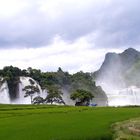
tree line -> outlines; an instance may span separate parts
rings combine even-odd
[[[0,77],[6,80],[8,84],[10,96],[12,100],[13,99],[16,98],[17,94],[16,94],[18,86],[20,76],[30,77],[37,81],[40,86],[41,86],[42,90],[47,90],[48,94],[44,101],[43,97],[38,96],[30,101],[33,103],[50,103],[52,104],[53,102],[66,104],[65,103],[62,98],[63,92],[61,91],[65,90],[69,93],[71,99],[76,101],[76,105],[88,105],[90,101],[94,96],[94,94],[99,94],[105,92],[100,88],[102,87],[96,86],[96,85],[90,73],[85,73],[81,71],[74,74],[69,74],[68,72],[64,72],[60,67],[56,72],[43,72],[39,69],[34,69],[30,67],[26,69],[21,70],[20,68],[11,66],[7,66],[0,70]],[[25,96],[30,96],[32,99],[32,96],[35,92],[39,92],[37,88],[33,85],[35,84],[33,82],[30,86],[26,86],[23,90],[25,92]]]

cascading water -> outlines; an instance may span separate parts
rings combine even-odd
[[[140,105],[140,88],[137,88],[136,86],[132,86],[127,88],[119,90],[114,90],[111,94],[107,93],[108,101],[108,105],[111,106],[125,106],[129,105],[127,106],[132,105]]]
[[[103,81],[98,81],[98,80],[96,81],[97,85],[100,85],[102,87],[106,94],[107,98],[107,105],[110,106],[123,106],[136,105],[140,105],[140,88],[135,86],[129,86],[128,88],[124,82],[120,82],[123,83],[122,86],[117,86],[119,85],[115,84],[114,83],[109,81],[109,79],[107,80],[110,82],[105,82],[106,80],[102,82]]]
[[[127,88],[116,90],[118,89],[113,88],[114,90],[108,88],[106,84],[106,86],[102,84],[102,86],[104,90],[105,91],[108,98],[107,104],[110,106],[118,106],[135,105],[140,105],[140,88],[136,87],[137,86],[132,86]],[[42,90],[39,84],[33,79],[29,77],[20,77],[19,88],[19,92],[16,99],[14,101],[10,99],[8,86],[7,82],[3,82],[0,87],[0,103],[7,104],[11,104],[9,103],[16,104],[31,104],[31,100],[30,97],[23,97],[25,96],[25,92],[23,90],[24,87],[28,85],[31,85],[30,80],[32,80],[33,81],[35,86],[38,86],[40,92],[39,96],[46,98],[47,94],[47,90]],[[69,98],[66,93],[65,95],[63,95],[64,100],[68,102],[68,104],[72,104],[70,101],[70,103],[66,100]],[[33,98],[39,95],[37,94],[39,93],[35,93],[33,97]]]
[[[30,97],[23,97],[25,96],[25,92],[22,90],[26,87],[25,86],[31,85],[30,81],[31,79],[34,83],[34,86],[38,86],[40,93],[35,93],[33,96],[33,98],[39,95],[39,96],[44,97],[45,97],[46,92],[42,92],[42,90],[39,84],[33,79],[29,77],[20,77],[19,89],[19,93],[17,99],[12,102],[14,104],[31,104],[31,100]]]
[[[7,82],[4,82],[0,87],[0,103],[5,104],[10,104],[11,103],[10,100],[9,91],[8,87]]]

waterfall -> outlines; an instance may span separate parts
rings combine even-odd
[[[5,104],[10,104],[11,103],[10,100],[9,91],[7,82],[4,82],[0,87],[0,103]]]
[[[11,103],[16,104],[31,104],[31,100],[30,97],[23,97],[25,96],[25,92],[22,90],[26,87],[25,86],[31,85],[30,81],[31,79],[34,83],[34,86],[38,86],[40,93],[41,94],[37,93],[36,92],[33,96],[33,98],[39,95],[38,94],[41,96],[43,95],[43,94],[42,90],[39,84],[33,79],[29,77],[20,77],[19,88],[19,93],[17,99],[16,99]]]
[[[113,90],[115,91],[110,94],[109,93],[107,94],[108,100],[108,105],[111,106],[120,106],[135,105],[140,105],[140,88],[139,88],[135,86],[132,86],[127,88],[119,90]]]
[[[0,105],[1,103],[4,104],[31,104],[31,100],[30,97],[23,97],[25,96],[25,92],[22,90],[26,87],[25,86],[31,85],[31,81],[34,82],[34,86],[38,86],[40,92],[39,93],[35,93],[33,96],[33,98],[39,95],[40,96],[45,99],[47,95],[47,90],[43,90],[43,92],[39,84],[33,79],[29,77],[20,77],[20,78],[19,82],[20,80],[18,87],[19,85],[18,89],[19,91],[17,95],[16,94],[16,99],[12,100],[10,98],[8,85],[6,81],[2,83],[1,81],[0,86]]]
[[[107,104],[110,106],[118,106],[135,105],[140,105],[140,88],[139,88],[135,86],[131,86],[127,88],[118,89],[114,88],[108,88],[107,85],[102,85],[103,89],[106,93],[108,99]],[[6,81],[0,84],[0,103],[7,104],[11,104],[9,103],[16,104],[31,104],[31,100],[30,97],[23,97],[25,96],[25,92],[23,90],[24,87],[28,85],[31,85],[31,80],[33,81],[35,86],[38,86],[40,93],[39,95],[42,97],[45,99],[47,95],[47,90],[42,90],[39,84],[33,79],[29,77],[20,77],[19,88],[19,92],[16,99],[11,101],[10,99],[8,85]],[[69,99],[69,95],[68,94],[66,91],[62,91],[64,92],[63,98],[67,104],[72,104],[68,99]],[[37,96],[38,96],[38,92],[33,95],[33,98]],[[103,102],[99,97],[99,102]],[[96,97],[95,100],[96,101],[97,101]]]
[[[140,87],[132,86],[126,87],[126,84],[124,87],[124,85],[120,87],[115,85],[113,82],[109,84],[107,82],[97,81],[96,80],[97,85],[100,85],[103,89],[105,92],[108,99],[107,99],[108,101],[107,102],[108,106],[123,106],[136,105],[140,105]]]

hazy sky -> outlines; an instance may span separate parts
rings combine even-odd
[[[35,68],[39,68],[45,71],[52,71],[57,70],[58,67],[62,67],[65,71],[74,72],[81,70],[86,71],[93,71],[98,69],[102,62],[104,58],[105,53],[109,51],[117,52],[121,52],[128,47],[133,47],[140,51],[140,7],[140,0],[0,0],[0,69],[4,66],[9,65],[17,66],[21,68],[26,68],[30,66]]]

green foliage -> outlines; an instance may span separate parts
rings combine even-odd
[[[3,68],[3,73],[1,74],[5,77],[6,76],[10,78],[10,79],[18,76],[22,75],[22,72],[19,68],[11,66],[7,66]]]
[[[90,74],[91,73],[85,73],[81,71],[76,73],[72,75],[71,75],[67,72],[65,72],[60,68],[59,67],[57,72],[42,72],[39,70],[34,69],[30,68],[28,68],[28,75],[37,81],[40,85],[42,89],[48,89],[50,87],[49,91],[50,89],[51,91],[51,87],[56,88],[54,87],[59,87],[59,90],[66,89],[69,93],[69,94],[74,91],[78,89],[81,89],[89,91],[96,94],[100,94],[99,92],[102,90],[98,90]]]
[[[52,72],[45,72],[47,73],[42,73],[42,77],[40,83],[41,87],[44,89],[46,89],[48,86],[55,85],[59,82],[58,81],[56,77],[56,73]]]
[[[74,105],[89,105],[90,101],[90,99],[91,101],[93,97],[94,97],[91,92],[80,89],[79,89],[75,91],[71,94],[70,98],[73,100],[77,100],[76,104]]]
[[[27,76],[32,78],[38,82],[42,89],[45,89],[52,90],[51,87],[56,90],[55,87],[57,87],[59,92],[60,91],[65,90],[70,94],[76,90],[78,89],[82,89],[90,92],[95,95],[101,95],[99,94],[105,95],[103,91],[98,89],[98,88],[92,78],[90,73],[85,73],[81,71],[74,74],[70,74],[67,72],[65,72],[61,69],[63,68],[58,68],[57,72],[40,72],[42,71],[38,69],[34,69],[30,67],[26,70],[22,70],[16,67],[10,66],[6,66],[8,67],[4,67],[3,70],[0,70],[0,77],[2,77],[6,80],[7,80],[8,85],[11,98],[16,98],[18,90],[19,78],[21,76]],[[52,94],[48,96],[57,96],[62,94]],[[51,91],[53,93],[55,92],[53,90],[53,92]],[[27,87],[30,88],[32,87]]]
[[[36,69],[32,69],[30,66],[27,70],[28,76],[31,77],[40,83],[42,78],[42,75],[41,70]]]
[[[91,90],[95,87],[95,83],[90,75],[90,73],[85,73],[81,71],[79,72],[78,72],[72,75],[72,85],[74,89],[78,89],[82,87],[87,90]]]
[[[41,97],[39,96],[38,96],[34,98],[32,102],[34,103],[32,104],[43,104],[45,100]]]
[[[58,87],[52,86],[50,86],[46,89],[48,89],[48,94],[45,100],[47,104],[48,103],[52,103],[50,104],[56,103],[61,104],[65,104],[64,100],[62,98],[63,93],[61,91]]]

